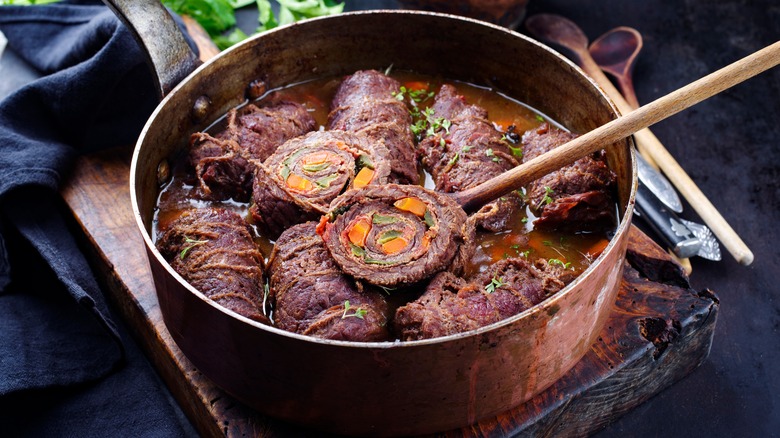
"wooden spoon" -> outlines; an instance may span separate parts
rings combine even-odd
[[[635,61],[643,46],[643,41],[640,33],[633,28],[621,26],[607,32],[592,42],[588,50],[592,58],[601,69],[615,78],[623,96],[631,108],[638,108],[639,104],[635,92],[632,78]]]
[[[780,63],[780,41],[763,49],[641,107],[572,140],[563,145],[518,166],[471,189],[450,194],[466,211],[473,210],[484,204],[589,154],[606,147],[644,128],[667,118],[683,110],[727,89]],[[753,260],[753,254],[737,236],[736,240],[722,241],[739,263],[749,265]],[[715,234],[722,233],[724,227],[736,235],[721,217],[721,221],[710,226]]]

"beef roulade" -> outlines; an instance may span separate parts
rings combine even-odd
[[[473,226],[461,208],[448,196],[417,186],[388,184],[383,186],[374,186],[346,192],[331,204],[329,213],[322,218],[318,230],[336,263],[347,273],[370,284],[387,287],[408,285],[430,277],[438,272],[449,268],[454,271],[461,271],[465,261],[469,260],[474,248]]]
[[[511,258],[502,260],[492,265],[485,271],[466,281],[446,272],[440,274],[431,281],[423,294],[416,300],[398,308],[394,320],[394,327],[401,340],[417,340],[445,336],[478,328],[501,320],[517,314],[539,303],[564,287],[575,276],[561,267],[549,265],[545,260],[541,259],[532,264],[524,258]]]
[[[250,197],[255,166],[251,161],[255,160],[264,161],[284,142],[313,130],[317,124],[303,105],[291,102],[281,101],[262,108],[251,104],[239,110],[233,109],[228,114],[228,127],[214,137],[205,133],[194,133],[190,139],[190,163],[194,168],[200,187],[201,195],[207,199],[220,201],[230,199],[240,202],[246,202]]]
[[[204,295],[222,306],[246,317],[264,323],[271,323],[263,311],[264,276],[263,271],[263,257],[255,245],[248,225],[238,213],[223,208],[206,208],[185,211],[169,225],[157,241],[157,247],[175,271]]]
[[[390,182],[405,184],[419,184],[420,176],[415,155],[414,140],[410,127],[412,122],[406,103],[395,98],[401,87],[399,82],[380,72],[373,70],[359,71],[348,77],[341,83],[331,104],[331,111],[328,118],[328,129],[337,129],[364,133],[374,142],[383,142],[392,155],[392,171]]]
[[[529,205],[538,217],[534,222],[534,226],[541,229],[580,230],[598,230],[614,226],[616,218],[614,209],[613,190],[616,179],[615,174],[607,167],[604,152],[600,151],[542,177],[529,184],[527,188],[527,197]],[[553,149],[573,139],[577,136],[544,123],[537,128],[526,132],[523,136],[524,160],[528,161]]]
[[[487,111],[482,107],[467,104],[464,97],[451,85],[446,84],[441,87],[427,116],[429,125],[428,135],[419,142],[418,150],[424,167],[431,175],[435,183],[436,190],[448,193],[459,192],[476,186],[518,165],[518,162],[502,137],[502,133],[494,128],[492,124],[487,118]],[[511,212],[522,206],[522,199],[514,192],[483,206],[475,215],[478,227],[494,232],[505,231],[509,226]]]
[[[391,170],[388,150],[381,144],[373,144],[363,135],[336,130],[315,132],[288,141],[258,167],[254,181],[252,215],[259,228],[272,239],[291,225],[318,218],[327,211],[330,202],[347,188],[360,188],[370,184],[385,184]]]
[[[364,289],[351,278],[343,274],[333,260],[316,232],[316,222],[308,222],[288,228],[277,240],[269,262],[270,291],[269,298],[274,310],[273,316],[275,325],[284,330],[322,338],[355,341],[382,341],[391,339],[386,325],[389,315],[388,305],[382,293],[372,289]]]

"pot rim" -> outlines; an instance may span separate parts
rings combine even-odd
[[[565,287],[543,301],[520,313],[488,325],[460,333],[428,339],[405,341],[397,339],[390,341],[361,342],[323,339],[291,332],[257,322],[224,307],[209,299],[180,276],[161,255],[144,223],[136,192],[135,176],[138,170],[139,157],[144,141],[153,123],[166,108],[168,103],[186,83],[200,75],[213,64],[219,60],[248,45],[255,45],[257,40],[274,33],[324,20],[333,20],[343,16],[378,15],[428,15],[448,19],[469,22],[477,25],[489,27],[502,32],[513,38],[520,38],[550,53],[576,71],[594,87],[610,106],[615,116],[620,117],[621,113],[603,89],[578,66],[559,52],[536,40],[513,30],[495,24],[457,15],[429,11],[407,10],[378,9],[346,12],[336,15],[313,18],[278,27],[253,36],[223,51],[196,68],[172,89],[161,101],[149,116],[134,146],[129,177],[131,202],[135,221],[146,246],[148,257],[151,253],[171,276],[199,299],[217,310],[258,329],[304,342],[343,348],[366,349],[412,348],[434,344],[447,343],[451,341],[481,335],[511,324],[551,306],[573,291],[585,277],[590,275],[606,254],[615,250],[618,240],[613,237],[605,249],[587,268]],[[631,186],[630,194],[622,216],[615,231],[615,236],[628,232],[634,207],[637,187],[636,152],[632,135],[626,139],[630,150]]]

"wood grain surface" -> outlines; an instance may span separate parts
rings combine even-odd
[[[708,355],[719,307],[717,297],[707,290],[698,293],[690,289],[683,271],[664,251],[634,227],[631,233],[628,261],[617,303],[599,340],[581,362],[552,387],[528,402],[498,417],[485,419],[470,427],[438,434],[448,437],[512,436],[579,436],[596,431],[695,369]],[[116,149],[82,157],[62,194],[84,232],[84,236],[91,249],[91,258],[111,298],[153,364],[197,429],[203,436],[243,436],[258,437],[319,436],[323,434],[263,416],[231,398],[193,367],[172,340],[162,320],[142,240],[132,217],[128,182],[130,149]]]

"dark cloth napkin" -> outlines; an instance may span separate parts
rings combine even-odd
[[[0,29],[8,38],[8,47],[43,75],[0,102],[0,424],[1,434],[56,436],[182,436],[193,432],[149,364],[114,317],[72,231],[70,218],[57,191],[77,156],[98,148],[131,145],[159,100],[144,55],[128,29],[103,4],[91,2],[64,2],[45,6],[0,7]],[[124,411],[127,415],[104,415]]]

